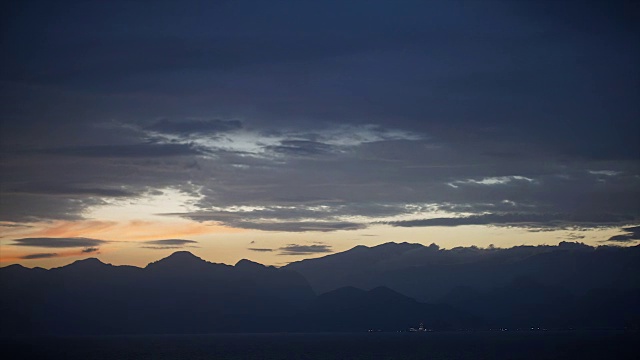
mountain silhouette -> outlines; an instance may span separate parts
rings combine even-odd
[[[4,311],[0,327],[0,334],[116,334],[240,332],[405,330],[422,324],[434,330],[500,327],[521,328],[619,327],[640,328],[640,247],[591,247],[581,244],[564,243],[557,246],[521,246],[508,249],[459,248],[444,250],[432,245],[386,243],[372,248],[359,246],[347,251],[278,268],[243,259],[233,266],[206,261],[188,252],[181,251],[149,264],[144,268],[106,264],[95,258],[80,260],[68,265],[48,270],[12,265],[0,269],[0,305]]]
[[[0,281],[5,294],[0,300],[3,309],[8,309],[2,320],[2,334],[34,333],[55,334],[126,333],[196,333],[226,331],[267,331],[276,318],[289,317],[315,298],[315,294],[302,276],[290,270],[251,265],[242,260],[238,267],[207,262],[188,252],[177,252],[144,268],[105,264],[96,259],[80,260],[66,266],[49,270],[25,268],[21,266],[11,266],[0,269]]]
[[[562,288],[544,285],[528,277],[518,277],[508,284],[483,293],[467,288],[454,289],[444,300],[444,302],[475,314],[482,314],[493,327],[508,328],[520,328],[541,327],[559,328],[575,326],[570,315],[577,298],[568,291]]]
[[[373,247],[358,246],[342,253],[291,263],[286,268],[296,270],[307,278],[316,292],[320,293],[348,286],[371,290],[383,286],[423,302],[446,304],[478,316],[490,326],[515,327],[545,326],[550,327],[621,327],[628,323],[637,324],[640,317],[640,246],[628,247],[592,247],[578,243],[561,242],[558,246],[521,246],[505,249],[494,248],[484,249],[474,247],[443,250],[434,245],[404,244],[389,243]]]
[[[78,260],[71,264],[69,264],[74,266],[72,267],[79,270],[82,269],[94,269],[101,268],[105,266],[111,266],[111,265],[103,263],[103,262],[96,258],[88,258],[86,259]]]
[[[171,270],[169,271],[187,271],[202,270],[208,267],[214,266],[223,267],[229,267],[227,265],[212,263],[204,260],[187,251],[179,251],[173,253],[169,256],[160,260],[147,264],[146,269],[157,271]]]
[[[237,269],[242,269],[246,271],[260,271],[267,267],[266,266],[250,260],[245,259],[241,259],[233,266]]]
[[[345,252],[292,263],[284,267],[299,272],[306,278],[317,293],[322,293],[346,286],[353,286],[364,289],[370,289],[380,286],[385,286],[420,301],[438,302],[457,286],[469,286],[484,291],[506,285],[518,277],[529,277],[542,284],[563,287],[577,294],[583,294],[589,290],[602,287],[635,288],[640,287],[640,245],[626,248],[603,246],[596,248],[581,244],[563,242],[558,246],[521,246],[505,249],[494,248],[484,249],[473,247],[444,250],[434,245],[404,244],[389,243],[369,248],[358,246]]]
[[[433,330],[456,329],[464,327],[478,327],[482,325],[479,319],[466,313],[457,310],[447,305],[424,304],[385,287],[378,287],[368,291],[363,290],[352,287],[344,287],[318,296],[316,300],[298,316],[307,331],[355,331],[380,330],[391,331],[406,330],[412,327],[418,327],[421,322]]]

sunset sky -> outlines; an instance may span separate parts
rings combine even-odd
[[[178,250],[187,250],[209,261],[232,264],[243,258],[277,266],[362,245],[371,246],[387,242],[437,243],[440,247],[539,244],[577,241],[592,245],[636,245],[640,239],[640,7],[631,1],[61,1],[22,0],[2,3],[0,171],[0,266],[18,263],[28,266],[54,267],[92,256],[108,263],[143,266]]]

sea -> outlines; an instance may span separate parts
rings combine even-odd
[[[415,359],[536,359],[640,359],[640,334],[621,331],[568,331],[486,331],[374,333],[309,333],[166,335],[96,336],[53,336],[39,337],[25,336],[0,338],[0,359],[63,359],[67,360],[116,359],[154,360],[185,359]]]

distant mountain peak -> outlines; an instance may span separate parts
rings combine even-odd
[[[101,261],[97,258],[93,257],[89,258],[77,260],[70,264],[61,267],[58,269],[73,269],[76,271],[80,270],[81,271],[90,271],[94,269],[102,269],[107,268],[112,266],[111,264],[107,264]]]
[[[241,259],[236,263],[234,267],[240,269],[265,269],[266,267],[265,265],[246,259]]]
[[[27,268],[20,264],[13,264],[3,267],[0,268],[4,269],[27,269]]]
[[[400,243],[392,242],[388,242],[373,247],[373,248],[384,249],[394,248],[395,249],[407,249],[407,250],[411,249],[420,248],[424,247],[424,245],[416,243],[412,243],[404,242]]]
[[[93,257],[89,258],[78,260],[72,263],[71,265],[74,265],[79,266],[77,265],[86,266],[96,266],[109,265],[96,258]]]
[[[562,241],[558,244],[558,248],[562,249],[575,250],[594,250],[594,248],[590,246],[580,242],[574,242]]]
[[[164,259],[172,258],[179,259],[193,259],[204,260],[199,257],[188,251],[176,251]]]
[[[146,268],[155,268],[168,266],[173,267],[181,267],[205,264],[209,264],[210,263],[197,256],[188,251],[177,251],[166,257],[157,261],[148,264]]]
[[[19,272],[20,273],[25,272],[30,270],[32,270],[19,264],[13,264],[4,267],[0,267],[0,273],[4,275],[11,274]]]

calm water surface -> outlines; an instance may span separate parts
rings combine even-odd
[[[170,359],[537,359],[640,359],[640,335],[614,331],[602,332],[582,332],[578,331],[550,332],[462,332],[440,333],[368,333],[346,334],[237,334],[105,336],[49,337],[21,337],[0,339],[0,358],[5,359],[155,359],[161,360]]]

